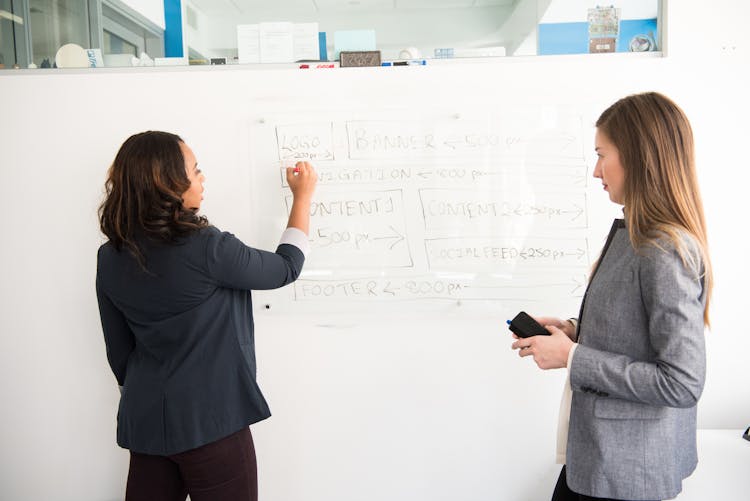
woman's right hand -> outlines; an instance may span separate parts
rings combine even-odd
[[[304,161],[300,161],[295,164],[295,167],[290,167],[286,168],[286,178],[295,200],[305,201],[309,202],[313,194],[317,181],[317,174],[311,163]]]
[[[286,178],[293,195],[292,205],[289,216],[288,227],[293,227],[299,229],[309,236],[309,229],[311,200],[317,181],[317,174],[312,166],[309,162],[301,161],[296,163],[295,168],[289,167],[286,170]]]
[[[576,331],[575,327],[572,322],[554,317],[533,317],[537,322],[543,326],[551,325],[563,331],[566,335],[570,339],[575,342],[576,340]]]

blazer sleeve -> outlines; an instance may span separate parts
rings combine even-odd
[[[209,276],[220,286],[229,288],[245,290],[263,290],[279,288],[296,280],[300,273],[305,259],[304,252],[296,244],[287,242],[296,240],[283,237],[275,252],[264,251],[247,246],[230,233],[216,230],[211,233],[207,243],[206,264]]]
[[[682,259],[674,248],[661,249],[651,247],[641,258],[639,273],[641,299],[645,313],[648,340],[656,356],[650,361],[637,360],[624,354],[617,354],[579,345],[572,358],[570,373],[573,388],[593,388],[596,394],[659,406],[692,408],[697,402],[704,388],[706,366],[704,322],[705,294],[700,273]],[[624,336],[639,335],[635,325],[632,332],[622,332]],[[688,247],[692,256],[698,256],[696,249]]]
[[[123,386],[125,381],[127,364],[129,357],[135,346],[135,338],[123,314],[113,303],[103,290],[98,279],[95,284],[101,321],[109,364],[117,380],[119,386]]]

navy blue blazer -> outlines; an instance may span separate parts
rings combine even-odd
[[[298,276],[304,263],[304,252],[297,246],[282,241],[275,253],[249,248],[231,234],[207,226],[173,245],[141,241],[149,272],[143,271],[128,250],[117,251],[111,243],[102,244],[98,253],[96,288],[108,360],[122,391],[117,420],[117,444],[134,452],[158,455],[174,454],[218,440],[271,415],[268,406],[257,384],[251,290],[277,288],[293,282]]]

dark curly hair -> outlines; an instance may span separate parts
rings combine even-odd
[[[184,141],[177,135],[159,131],[148,131],[131,136],[122,144],[109,171],[105,186],[106,196],[99,209],[99,220],[101,230],[118,251],[125,248],[135,257],[143,269],[147,267],[137,236],[167,243],[176,243],[179,238],[209,225],[206,217],[197,215],[195,210],[184,207],[181,196],[190,186],[180,145]]]

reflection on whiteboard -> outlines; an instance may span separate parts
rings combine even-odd
[[[590,263],[588,240],[589,208],[585,191],[587,168],[584,161],[581,116],[556,109],[481,111],[470,115],[454,113],[415,116],[404,111],[314,114],[315,118],[295,116],[263,117],[253,128],[252,141],[256,196],[271,206],[285,207],[287,215],[292,201],[283,170],[298,160],[311,160],[320,176],[311,211],[310,241],[312,249],[301,278],[289,289],[293,300],[339,304],[346,301],[467,300],[577,303],[583,294]]]

